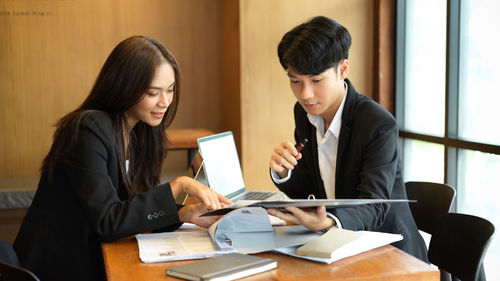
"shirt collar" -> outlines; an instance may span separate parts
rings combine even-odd
[[[328,129],[334,136],[338,139],[340,133],[342,117],[343,110],[348,90],[348,86],[346,82],[344,80],[345,92],[345,93],[341,103]],[[315,115],[307,114],[307,116],[311,124],[315,126],[321,133],[322,135],[326,135],[323,130],[324,126],[324,122],[323,118],[319,115]]]

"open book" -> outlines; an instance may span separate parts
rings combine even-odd
[[[319,234],[299,225],[293,226],[272,227],[268,214],[264,208],[241,208],[227,214],[213,225],[206,231],[180,231],[150,234],[137,234],[136,238],[138,242],[140,259],[145,263],[203,258],[235,252],[247,254],[269,251],[278,248],[302,245],[320,236]]]
[[[353,207],[354,206],[367,204],[388,203],[416,202],[415,200],[401,199],[311,199],[297,199],[293,200],[270,201],[254,200],[240,200],[233,204],[223,208],[207,212],[200,216],[206,216],[223,215],[240,208],[247,207],[252,207],[273,208],[283,210],[284,207],[291,206],[302,208],[314,208],[322,205],[331,208]]]

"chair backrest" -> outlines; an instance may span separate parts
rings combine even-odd
[[[19,266],[19,261],[15,252],[12,246],[8,242],[4,240],[0,240],[0,281],[39,281],[39,279],[30,271]]]
[[[428,254],[429,261],[433,264],[446,271],[463,281],[472,281],[476,279],[484,257],[495,230],[493,224],[487,220],[476,216],[454,213],[448,213],[439,220],[434,229],[431,239]]]
[[[418,228],[428,233],[433,234],[433,227],[437,221],[444,215],[448,213],[452,205],[455,195],[455,190],[449,185],[440,183],[424,182],[418,182],[414,181],[405,183],[408,200],[418,200],[414,203],[408,203]]]
[[[10,264],[0,261],[0,280],[3,281],[40,281],[32,272],[28,270],[21,267]]]

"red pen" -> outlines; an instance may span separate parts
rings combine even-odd
[[[305,137],[296,147],[298,153],[300,153],[300,152],[304,147],[305,145],[308,141],[307,137],[306,139]]]

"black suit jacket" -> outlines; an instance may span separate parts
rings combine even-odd
[[[23,222],[14,245],[22,266],[32,271],[42,280],[105,280],[100,242],[112,241],[130,235],[162,229],[165,230],[177,228],[180,224],[176,205],[168,183],[155,188],[128,200],[128,194],[122,182],[115,144],[112,134],[112,120],[105,112],[92,112],[85,115],[81,123],[76,144],[72,150],[57,166],[53,183],[49,183],[45,172],[41,177],[35,197]]]
[[[347,78],[348,90],[343,110],[336,162],[335,187],[335,195],[338,199],[345,198],[407,199],[401,172],[398,148],[398,131],[396,122],[392,115],[371,99],[357,92]],[[427,262],[427,256],[425,243],[419,233],[407,203],[394,203],[392,204],[372,204],[349,208],[330,209],[327,211],[338,217],[344,229],[376,231],[402,234],[405,238],[393,245]],[[295,120],[295,139],[297,143],[306,138],[310,141],[301,152],[303,156],[293,171],[289,180],[276,186],[292,198],[308,198],[308,194],[314,194],[316,198],[327,198],[319,170],[316,129],[309,121],[303,108],[297,103],[294,108]]]

